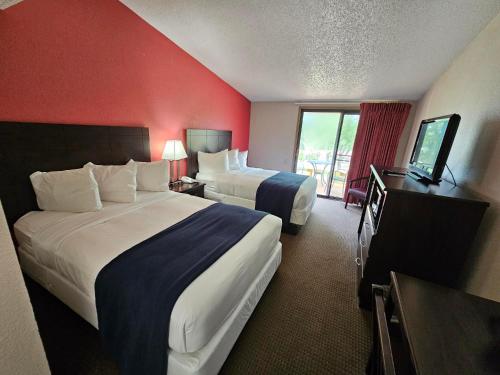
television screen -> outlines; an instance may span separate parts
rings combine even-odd
[[[449,120],[449,117],[431,122],[422,124],[414,155],[412,160],[412,164],[419,169],[430,175],[432,175],[439,152],[445,135]]]
[[[421,123],[418,135],[410,162],[409,168],[412,173],[435,182],[439,181],[447,160],[460,120],[460,116],[455,114],[431,119],[421,121]]]

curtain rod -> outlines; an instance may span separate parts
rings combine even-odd
[[[414,102],[410,100],[339,100],[337,101],[310,101],[294,102],[295,105],[328,105],[351,104],[359,104],[363,102],[366,103],[389,103],[410,102]]]

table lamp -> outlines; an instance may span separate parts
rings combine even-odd
[[[164,149],[163,153],[162,158],[170,161],[170,177],[173,182],[173,162],[177,160],[177,180],[179,179],[180,173],[180,165],[179,160],[187,158],[187,155],[184,148],[183,144],[181,140],[167,140]]]

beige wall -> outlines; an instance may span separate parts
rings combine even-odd
[[[0,374],[41,375],[50,374],[46,358],[31,305],[5,219],[2,206],[0,201],[0,347]]]
[[[462,118],[448,161],[449,166],[453,172],[458,184],[476,192],[491,203],[482,225],[474,247],[474,252],[469,261],[467,287],[469,292],[500,301],[500,144],[500,14],[490,23],[452,63],[445,73],[440,76],[419,103],[405,154],[405,162],[409,159],[421,119],[458,112]],[[445,171],[444,177],[450,179]]]
[[[293,103],[285,102],[254,102],[251,104],[249,150],[248,163],[250,166],[283,171],[292,171],[298,119],[299,106]]]
[[[251,166],[284,171],[293,171],[293,166],[298,124],[300,109],[303,108],[309,109],[314,108],[326,108],[334,110],[359,110],[359,103],[332,104],[327,106],[323,105],[301,105],[291,102],[254,102],[251,106],[249,150],[249,165]],[[412,107],[407,124],[403,132],[396,157],[395,164],[400,166],[404,158],[404,154],[413,122],[416,104],[411,101]]]

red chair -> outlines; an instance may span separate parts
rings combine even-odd
[[[349,197],[351,196],[357,199],[362,202],[362,207],[364,207],[367,195],[367,187],[352,187],[352,183],[364,180],[368,180],[369,177],[359,177],[361,178],[356,178],[349,181],[349,187],[345,204],[345,210],[347,207],[347,205],[349,201]]]

